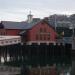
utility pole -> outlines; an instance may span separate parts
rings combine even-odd
[[[72,63],[71,74],[69,75],[75,75],[75,55],[74,54],[75,50],[75,46],[74,33],[74,25],[72,23]]]
[[[55,13],[54,18],[55,23],[54,21],[55,25],[55,31],[57,31],[57,25],[56,21],[57,23],[56,19],[57,15]]]

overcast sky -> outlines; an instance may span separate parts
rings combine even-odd
[[[0,20],[6,20],[19,21],[23,21],[27,19],[27,14],[28,16],[30,9],[31,11],[34,16],[32,17],[40,17],[41,18],[46,17],[52,14],[58,14],[56,13],[61,14],[69,14],[67,15],[74,13],[75,13],[75,0],[0,0]]]

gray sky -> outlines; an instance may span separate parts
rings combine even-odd
[[[28,16],[30,9],[31,11],[34,16],[32,17],[40,17],[41,18],[46,17],[52,14],[58,14],[56,13],[61,14],[69,14],[67,15],[74,13],[75,13],[75,0],[0,0],[0,20],[5,20],[20,21],[25,21],[27,18],[27,14]]]

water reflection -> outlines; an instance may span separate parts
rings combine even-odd
[[[18,45],[13,45],[2,47],[1,46],[0,53],[2,56],[0,57],[1,63],[3,63],[7,65],[16,66],[20,66],[18,67],[29,65],[27,66],[31,65],[32,67],[31,69],[35,67],[37,70],[38,64],[40,67],[40,74],[43,75],[43,73],[47,73],[45,72],[49,73],[49,72],[51,73],[55,71],[55,73],[57,73],[59,75],[69,75],[69,74],[71,70],[71,61],[72,63],[71,58],[71,45],[62,45],[64,44],[59,45],[55,44],[57,45],[49,44],[51,45],[24,45],[16,44]],[[45,68],[45,70],[42,74],[42,72]],[[35,72],[34,70],[33,72]],[[37,74],[37,71],[36,72]]]

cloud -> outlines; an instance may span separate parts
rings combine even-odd
[[[42,18],[53,14],[69,14],[69,15],[73,13],[75,13],[75,0],[0,0],[0,19],[3,20],[8,20],[19,21],[26,20],[27,19],[27,15],[28,15],[30,10],[31,10],[33,15],[35,16],[33,17],[38,17]]]

